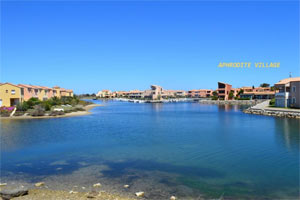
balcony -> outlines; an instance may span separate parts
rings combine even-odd
[[[275,94],[275,98],[283,98],[288,99],[289,95],[289,92],[279,92]]]

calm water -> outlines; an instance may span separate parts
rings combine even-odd
[[[203,105],[195,103],[138,104],[123,102],[103,102],[107,106],[94,108],[91,115],[68,118],[52,119],[20,120],[1,120],[1,182],[23,182],[33,183],[37,181],[44,181],[51,187],[69,189],[74,185],[87,187],[94,183],[101,182],[104,188],[130,195],[140,190],[146,191],[146,198],[153,199],[168,199],[172,194],[185,199],[197,199],[198,197],[215,198],[221,197],[239,199],[245,198],[266,199],[296,199],[299,195],[299,135],[300,125],[299,120],[244,114],[238,106]],[[132,186],[128,190],[123,189],[124,183]]]

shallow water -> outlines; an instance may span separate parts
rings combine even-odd
[[[146,198],[153,199],[167,199],[172,195],[187,199],[197,199],[198,197],[213,198],[221,197],[239,199],[243,198],[268,199],[298,198],[299,194],[299,136],[300,120],[247,114],[242,113],[240,106],[216,105],[206,105],[195,103],[137,104],[125,102],[109,102],[100,102],[105,103],[105,107],[97,107],[92,110],[92,115],[67,118],[24,120],[1,120],[1,182],[5,181],[9,183],[45,181],[49,187],[56,189],[71,189],[76,185],[79,191],[82,186],[88,189],[94,183],[101,182],[104,189],[131,195],[137,191],[145,191]],[[130,184],[130,189],[123,189],[123,184]]]

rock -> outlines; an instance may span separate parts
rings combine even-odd
[[[126,188],[129,188],[129,185],[125,185],[122,187]]]
[[[99,183],[97,183],[92,186],[94,187],[99,187],[103,186]]]
[[[140,191],[142,192],[137,192],[134,194],[138,197],[143,197],[144,196],[144,192]]]
[[[0,187],[5,186],[8,184],[6,183],[0,183]]]
[[[171,196],[170,199],[171,200],[176,200],[176,197],[175,196]]]
[[[22,189],[20,188],[19,189],[15,189],[7,190],[9,189],[1,191],[0,192],[0,196],[1,196],[3,200],[9,200],[16,197],[23,196],[28,194],[28,190],[23,188]]]
[[[36,187],[40,187],[45,185],[45,183],[43,182],[39,182],[35,184]]]
[[[99,193],[95,191],[92,191],[87,193],[87,198],[96,198],[97,197]]]
[[[72,194],[77,194],[79,192],[71,190],[69,193]]]

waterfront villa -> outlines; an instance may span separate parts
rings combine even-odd
[[[173,98],[184,97],[186,96],[186,92],[183,90],[163,90],[163,92],[162,97],[165,98],[170,98],[168,97]]]
[[[103,91],[99,91],[96,95],[97,97],[104,98],[109,98],[113,97],[112,94],[113,93],[109,90],[101,90]]]
[[[22,84],[18,84],[19,87],[23,88],[23,99],[26,101],[33,97],[38,98],[38,89],[35,89],[35,87],[31,85]]]
[[[143,97],[143,91],[137,90],[133,90],[129,91],[126,95],[128,96],[126,97],[138,99]]]
[[[73,90],[61,88],[59,86],[55,86],[51,89],[52,88],[46,88],[48,89],[50,94],[47,95],[52,97],[54,96],[58,98],[64,97],[68,97],[68,96],[72,97],[74,96],[73,91]],[[52,89],[52,93],[51,91]]]
[[[16,85],[9,83],[2,83],[4,84],[0,84],[0,107],[3,106],[9,107],[11,106],[15,106],[19,103],[29,100],[31,98],[37,98],[42,101],[42,100],[46,100],[55,96],[59,98],[65,96],[73,96],[73,90],[67,90],[63,89],[63,90],[57,86],[53,87],[53,88],[42,86],[37,86],[24,84],[20,84]]]
[[[116,97],[118,98],[123,97],[135,99],[139,99],[158,100],[162,99],[173,98],[186,97],[186,92],[183,90],[164,90],[161,86],[155,85],[151,85],[149,90],[145,90],[143,91],[139,90],[121,91],[116,91],[112,92],[109,90],[102,90],[97,93],[96,96],[100,98],[112,98]]]
[[[171,98],[181,97],[185,97],[186,94],[184,90],[164,90],[161,86],[155,85],[150,85],[151,89],[149,90],[145,90],[142,95],[142,97],[146,99],[157,100]]]
[[[295,108],[300,108],[300,80],[296,81],[291,81],[290,84],[291,91],[290,92],[290,97],[291,101],[290,103],[290,107]]]
[[[218,98],[221,100],[229,100],[229,95],[232,89],[232,85],[226,83],[220,82],[218,82],[218,90],[217,88]]]
[[[197,89],[199,90],[193,89],[195,90],[190,90],[187,92],[187,96],[190,98],[208,98],[212,96],[213,94],[213,90],[207,89]]]
[[[118,98],[121,97],[125,97],[127,93],[126,91],[115,91],[114,93],[113,91],[113,96]]]
[[[162,96],[163,92],[163,88],[161,86],[155,85],[151,85],[150,96],[152,100],[157,100],[155,99],[159,100],[161,99],[163,95]],[[164,96],[166,96],[165,94]]]
[[[0,85],[0,107],[3,106],[9,107],[12,106],[17,105],[17,104],[22,102],[23,100],[24,94],[21,87],[20,86],[9,83],[4,83]]]
[[[295,78],[290,78],[284,79],[275,84],[276,89],[278,89],[278,92],[276,92],[275,97],[275,106],[278,107],[289,107],[300,108],[300,77],[293,77]]]
[[[250,87],[241,87],[243,88],[239,88],[244,92],[240,94],[240,98],[258,99],[271,99],[275,97],[275,90],[271,90],[273,89],[270,87],[256,87],[258,88]]]

